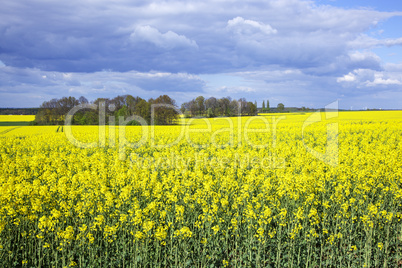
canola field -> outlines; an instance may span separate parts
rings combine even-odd
[[[0,128],[1,126],[0,135],[4,130],[6,130],[1,127],[12,126],[28,126],[30,122],[32,122],[35,118],[35,116],[33,115],[0,115]]]
[[[33,115],[0,115],[0,122],[26,122],[33,121],[35,118],[35,116]]]
[[[402,111],[359,112],[266,114],[255,117],[242,117],[203,119],[181,119],[179,125],[147,127],[81,126],[63,127],[43,126],[0,127],[0,267],[305,267],[402,267]]]

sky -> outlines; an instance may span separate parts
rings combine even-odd
[[[103,0],[71,0],[67,1],[33,0],[2,0],[0,12],[0,107],[39,107],[44,101],[65,96],[84,97],[92,101],[99,97],[110,97],[129,94],[147,99],[166,94],[175,99],[178,105],[201,95],[207,98],[213,96],[219,98],[229,96],[234,99],[243,97],[261,106],[263,100],[269,100],[271,108],[281,102],[287,107],[301,107],[320,108],[338,100],[340,109],[364,109],[369,108],[402,109],[402,1],[390,0],[318,0],[314,1],[294,0],[217,0],[195,1],[171,0],[140,1],[124,0],[109,1]]]

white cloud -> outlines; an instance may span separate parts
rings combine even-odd
[[[397,45],[402,45],[402,38],[398,38],[396,39],[390,39],[380,40],[379,44],[382,45],[389,47]]]
[[[385,65],[384,70],[382,71],[378,71],[367,69],[357,69],[341,77],[337,78],[337,82],[342,84],[347,87],[368,88],[382,87],[391,86],[397,86],[402,85],[402,75],[399,70],[398,66],[394,65]]]
[[[349,56],[352,62],[357,63],[355,62],[360,62],[370,61],[377,62],[377,63],[381,62],[381,58],[377,55],[374,53],[370,51],[366,51],[362,52],[358,51],[354,51],[349,54]]]
[[[244,18],[240,17],[236,17],[236,18],[229,20],[227,24],[228,29],[229,29],[237,34],[246,35],[252,35],[257,33],[261,33],[267,35],[273,34],[277,33],[277,30],[271,27],[270,25],[251,20],[245,20]]]
[[[377,39],[369,36],[365,34],[360,34],[353,40],[352,40],[348,43],[349,47],[353,48],[354,49],[364,49],[380,47],[384,46],[388,47],[397,46],[401,46],[402,44],[402,38]]]
[[[179,35],[175,32],[169,31],[163,34],[157,30],[157,29],[147,25],[148,26],[138,26],[135,30],[130,36],[133,41],[143,41],[147,42],[152,43],[158,47],[165,49],[181,48],[190,47],[195,48],[199,48],[196,42],[187,38],[183,35]]]
[[[350,74],[347,74],[342,77],[337,78],[337,82],[353,82],[357,79],[356,78],[355,74],[352,73],[348,73]]]
[[[380,73],[376,73],[375,75],[374,73],[374,80],[372,81],[366,81],[365,84],[366,86],[371,87],[377,86],[380,85],[401,85],[402,83],[402,82],[396,79],[387,78],[385,79],[383,78],[384,74]]]

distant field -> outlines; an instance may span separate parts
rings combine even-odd
[[[0,115],[0,126],[28,126],[30,122],[34,120],[36,116],[32,115]]]

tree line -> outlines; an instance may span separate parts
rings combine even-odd
[[[166,125],[175,124],[178,119],[180,114],[177,108],[176,101],[166,95],[162,95],[155,99],[151,98],[148,101],[139,97],[134,97],[130,95],[124,95],[118,96],[112,99],[106,98],[98,98],[94,101],[90,103],[86,98],[82,96],[78,99],[70,96],[43,102],[35,118],[34,124],[41,125],[60,125],[65,124],[66,116],[74,107],[78,107],[77,111],[72,116],[72,124],[79,125],[98,125],[100,122],[100,110],[104,111],[104,124],[119,124],[119,116],[125,119],[133,116],[137,116],[137,120],[132,120],[124,124],[131,125],[138,125],[142,123],[138,119],[140,116],[147,124]],[[154,114],[153,118],[150,113]]]
[[[72,116],[72,124],[79,125],[96,125],[100,123],[100,110],[104,111],[104,124],[119,124],[119,118],[126,119],[135,116],[133,120],[123,123],[129,125],[138,125],[143,123],[159,125],[167,125],[176,124],[181,112],[187,117],[206,117],[227,116],[250,115],[257,115],[257,103],[248,102],[244,97],[237,100],[226,97],[218,99],[214,97],[205,99],[202,95],[188,102],[183,103],[179,111],[175,100],[166,95],[162,95],[155,99],[151,98],[147,100],[129,95],[122,95],[111,99],[107,98],[98,98],[94,101],[90,102],[83,96],[77,99],[70,96],[43,102],[39,109],[33,124],[42,125],[60,125],[65,124],[67,113],[77,106],[81,107]]]
[[[0,108],[0,115],[36,115],[38,112],[39,108]]]
[[[230,116],[247,115],[252,116],[257,115],[257,104],[252,102],[248,102],[245,98],[241,98],[238,100],[232,99],[229,97],[224,97],[219,99],[212,97],[206,99],[202,96],[198,96],[198,97],[188,102],[182,103],[180,111],[187,117],[207,117],[226,116]]]

